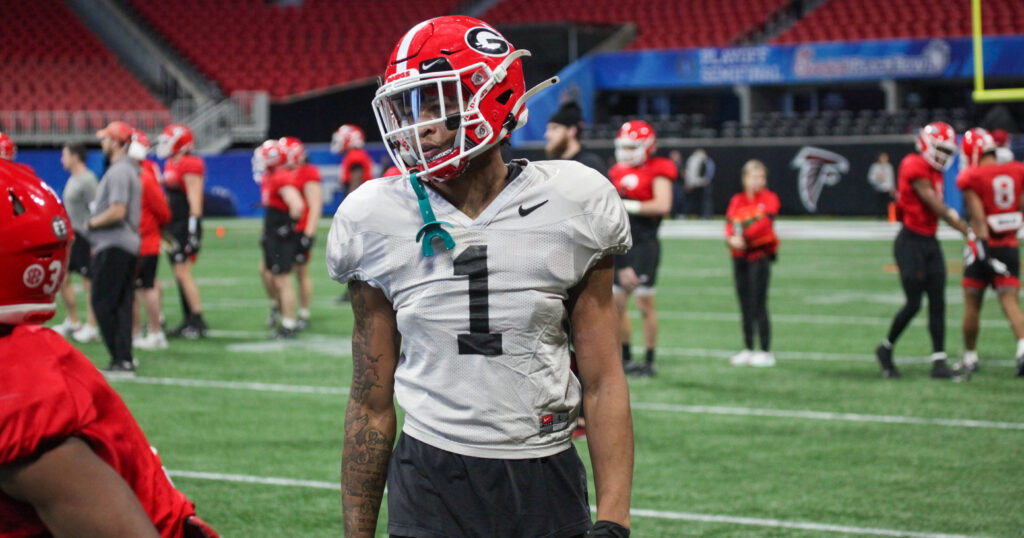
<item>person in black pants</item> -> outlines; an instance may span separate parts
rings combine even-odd
[[[140,169],[136,160],[127,157],[127,149],[131,136],[131,128],[123,122],[115,121],[97,133],[103,152],[110,164],[100,183],[90,218],[86,222],[88,237],[93,249],[91,272],[93,276],[93,291],[91,301],[104,342],[111,356],[111,363],[105,371],[109,374],[133,374],[135,367],[131,349],[132,313],[135,280],[140,244],[138,229],[141,212],[141,190]]]
[[[742,316],[742,326],[745,348],[731,358],[730,363],[735,366],[771,367],[775,365],[775,359],[770,350],[771,329],[767,306],[767,296],[772,262],[776,259],[778,240],[774,232],[773,221],[780,208],[780,202],[776,194],[766,188],[767,172],[764,163],[752,159],[743,166],[742,177],[744,191],[733,196],[726,213],[726,242],[732,254],[734,280]],[[759,350],[754,351],[754,330],[756,326],[761,345]]]

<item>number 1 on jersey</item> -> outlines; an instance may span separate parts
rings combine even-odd
[[[469,277],[469,294],[470,334],[457,334],[459,355],[475,354],[473,355],[497,356],[502,354],[502,334],[489,332],[489,320],[487,246],[483,245],[469,246],[454,259],[454,271],[456,275]]]

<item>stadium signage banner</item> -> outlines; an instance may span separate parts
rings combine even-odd
[[[596,89],[611,90],[715,86],[742,84],[788,84],[818,82],[850,82],[884,79],[945,78],[964,78],[973,76],[971,42],[969,38],[937,39],[884,40],[855,42],[833,42],[791,45],[766,45],[750,47],[689,49],[657,51],[633,51],[602,54],[594,58],[593,66]],[[985,72],[989,76],[1018,76],[1024,74],[1024,57],[1018,52],[1024,49],[1024,37],[1020,36],[986,37],[984,45]]]

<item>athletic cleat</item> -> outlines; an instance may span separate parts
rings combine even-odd
[[[1017,358],[1016,377],[1024,377],[1024,356]]]
[[[72,323],[70,320],[66,319],[63,322],[50,328],[66,339],[71,338],[73,333],[79,330],[84,325],[80,322],[77,324]]]
[[[142,348],[142,343],[145,338],[141,333],[132,335],[132,348]]]
[[[776,362],[773,353],[766,351],[758,351],[751,354],[748,364],[753,367],[770,367],[775,366]]]
[[[627,371],[627,374],[633,377],[642,378],[650,378],[656,376],[656,371],[654,367],[653,363],[645,363],[630,371]]]
[[[277,306],[273,306],[270,311],[270,313],[266,321],[266,326],[268,329],[272,329],[277,326],[280,321],[281,317],[281,311]]]
[[[168,348],[168,343],[165,334],[161,332],[148,333],[146,337],[141,340],[139,348],[145,350],[160,350]]]
[[[933,362],[932,368],[929,376],[934,379],[949,379],[955,381],[965,381],[970,379],[970,371],[963,369],[950,369],[944,360],[937,360]]]
[[[291,329],[283,327],[279,327],[271,333],[271,338],[276,339],[292,339],[296,338],[298,331],[297,329]]]
[[[754,353],[753,350],[745,349],[730,358],[730,364],[734,366],[749,366],[751,358]]]
[[[892,356],[892,350],[880,344],[875,350],[877,358],[882,368],[882,378],[899,378],[900,374],[893,363]]]
[[[104,376],[109,379],[118,379],[131,378],[135,377],[135,365],[131,362],[122,361],[113,362],[101,371]]]
[[[96,327],[91,326],[85,323],[81,328],[77,330],[72,334],[72,338],[79,343],[85,343],[97,341],[99,340],[99,333]]]
[[[301,317],[297,319],[297,323],[296,330],[301,331],[305,330],[310,327],[310,322],[309,318],[303,318]]]
[[[183,322],[173,329],[165,333],[167,337],[172,338],[180,338],[183,336],[183,332],[190,326],[187,321],[183,321]]]
[[[191,324],[181,330],[180,337],[191,340],[198,339],[206,337],[206,329],[197,325]]]
[[[643,368],[644,364],[642,362],[631,359],[623,362],[623,369],[627,374],[631,374],[636,372]]]
[[[978,361],[972,361],[962,360],[954,365],[954,370],[963,370],[967,371],[971,373],[977,373],[980,369]]]

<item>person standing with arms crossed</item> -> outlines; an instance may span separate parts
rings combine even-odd
[[[134,375],[135,363],[132,354],[132,315],[135,279],[140,245],[139,229],[141,209],[141,187],[139,163],[127,156],[132,130],[125,122],[115,121],[97,133],[104,154],[110,163],[101,180],[90,218],[86,222],[86,228],[92,248],[91,272],[94,277],[94,287],[91,299],[103,340],[111,356],[111,362],[105,371],[111,375]]]
[[[85,235],[85,225],[90,215],[89,205],[95,199],[98,186],[98,181],[94,173],[85,166],[86,150],[83,144],[68,144],[63,147],[61,159],[62,167],[71,174],[64,188],[62,198],[75,232],[74,241],[72,245],[67,276],[60,290],[60,295],[65,307],[67,318],[53,329],[66,338],[70,337],[81,343],[97,340],[99,336],[96,319],[91,304],[91,276],[89,271],[91,246]],[[86,324],[81,323],[77,310],[77,301],[71,280],[72,273],[77,273],[82,277],[87,313]]]

